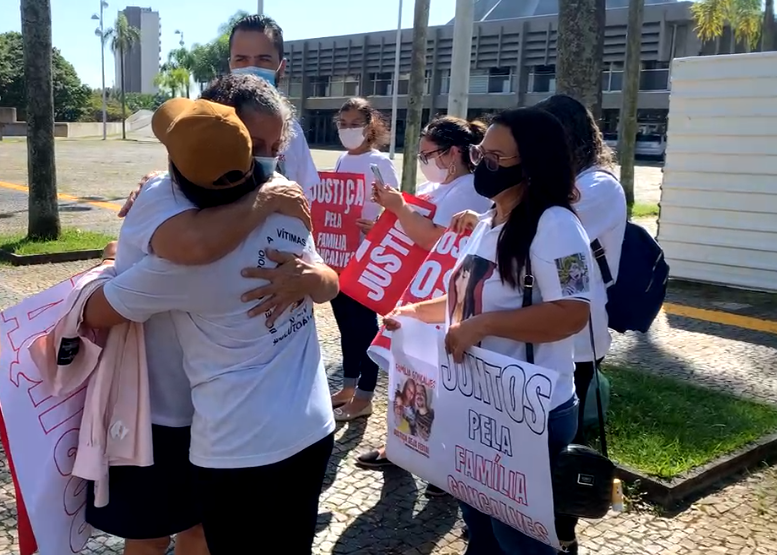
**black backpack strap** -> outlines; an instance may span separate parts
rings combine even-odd
[[[605,251],[599,239],[594,239],[590,244],[593,254],[601,273],[605,286],[609,286],[614,280],[607,261]]]
[[[530,256],[527,256],[527,258],[523,283],[523,302],[522,307],[525,308],[532,305],[532,299],[534,283],[534,278],[531,267]],[[533,344],[529,343],[526,343],[526,361],[531,364],[534,364],[534,353]]]

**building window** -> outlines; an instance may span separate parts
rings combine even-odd
[[[639,91],[668,91],[670,87],[668,62],[643,62],[640,74],[640,80]],[[603,73],[602,80],[602,90],[605,92],[619,92],[623,90],[623,63],[618,62],[610,64]]]
[[[359,77],[352,75],[347,76],[335,76],[331,78],[330,87],[330,92],[332,97],[351,97],[358,96],[360,88]]]
[[[368,75],[369,81],[366,88],[366,96],[393,96],[393,73],[383,72],[385,73],[371,73]],[[407,95],[409,92],[410,73],[403,73],[399,75],[398,86],[398,95]],[[424,94],[430,94],[431,88],[431,71],[425,71],[424,90]]]
[[[310,97],[330,97],[330,77],[328,76],[324,77],[319,76],[311,78],[309,87],[310,93]]]
[[[556,88],[555,69],[555,65],[543,65],[539,66],[534,66],[529,74],[528,87],[528,92],[535,93],[555,93]]]
[[[505,94],[514,92],[513,83],[513,73],[512,68],[506,67],[508,68],[493,68],[489,69],[488,84],[488,93]]]

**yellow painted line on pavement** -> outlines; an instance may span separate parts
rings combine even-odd
[[[90,205],[96,207],[111,210],[117,212],[122,208],[122,205],[110,202],[85,200],[79,197],[67,194],[57,194],[60,200],[77,202]],[[0,188],[2,188],[27,193],[29,192],[28,187],[24,186],[0,181]]]
[[[777,321],[766,320],[753,317],[739,315],[726,312],[703,309],[670,303],[663,304],[663,311],[668,314],[696,319],[708,322],[747,329],[749,330],[768,333],[777,335]]]

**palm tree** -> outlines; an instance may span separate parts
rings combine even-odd
[[[168,62],[162,66],[164,71],[169,71],[176,70],[176,78],[181,84],[186,97],[190,97],[190,89],[191,77],[195,64],[194,54],[188,50],[184,46],[169,52],[168,57]],[[186,74],[184,79],[184,73]]]
[[[140,31],[136,27],[130,26],[124,13],[120,12],[116,20],[114,28],[106,30],[106,40],[111,39],[111,48],[113,52],[119,54],[120,64],[120,81],[122,112],[122,138],[126,140],[126,116],[125,83],[125,54],[130,51],[132,47],[140,41]]]
[[[691,6],[691,12],[696,25],[696,33],[703,42],[718,39],[723,35],[724,29],[727,25],[732,29],[736,42],[741,43],[749,50],[756,47],[761,36],[762,27],[773,29],[774,13],[773,0],[767,0],[766,17],[761,9],[761,0],[700,0]],[[769,50],[774,48],[772,31],[771,36],[767,32],[764,37],[773,44],[764,44],[762,50]]]
[[[766,0],[763,26],[762,31],[762,51],[773,51],[777,50],[777,24],[775,23],[774,0]]]
[[[624,70],[624,82],[620,115],[618,154],[620,166],[620,180],[625,192],[629,217],[631,217],[634,202],[635,152],[638,127],[637,114],[637,109],[641,67],[641,46],[644,0],[629,0],[626,52]]]
[[[605,0],[559,0],[556,67],[556,91],[574,97],[587,106],[597,120],[601,117],[602,94],[602,81],[601,77],[603,68],[605,20]]]
[[[52,21],[50,0],[21,0],[21,16],[27,107],[26,105],[29,192],[28,201],[28,238],[39,240],[58,239],[61,230],[58,209],[55,158],[53,86],[52,81]]]

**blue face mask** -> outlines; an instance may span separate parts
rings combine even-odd
[[[266,81],[274,87],[276,86],[276,72],[272,70],[253,66],[248,66],[250,67],[236,68],[232,70],[232,74],[247,74],[255,76]]]
[[[254,157],[255,163],[261,166],[263,171],[263,175],[267,176],[267,179],[270,179],[276,170],[278,161],[276,157]]]

